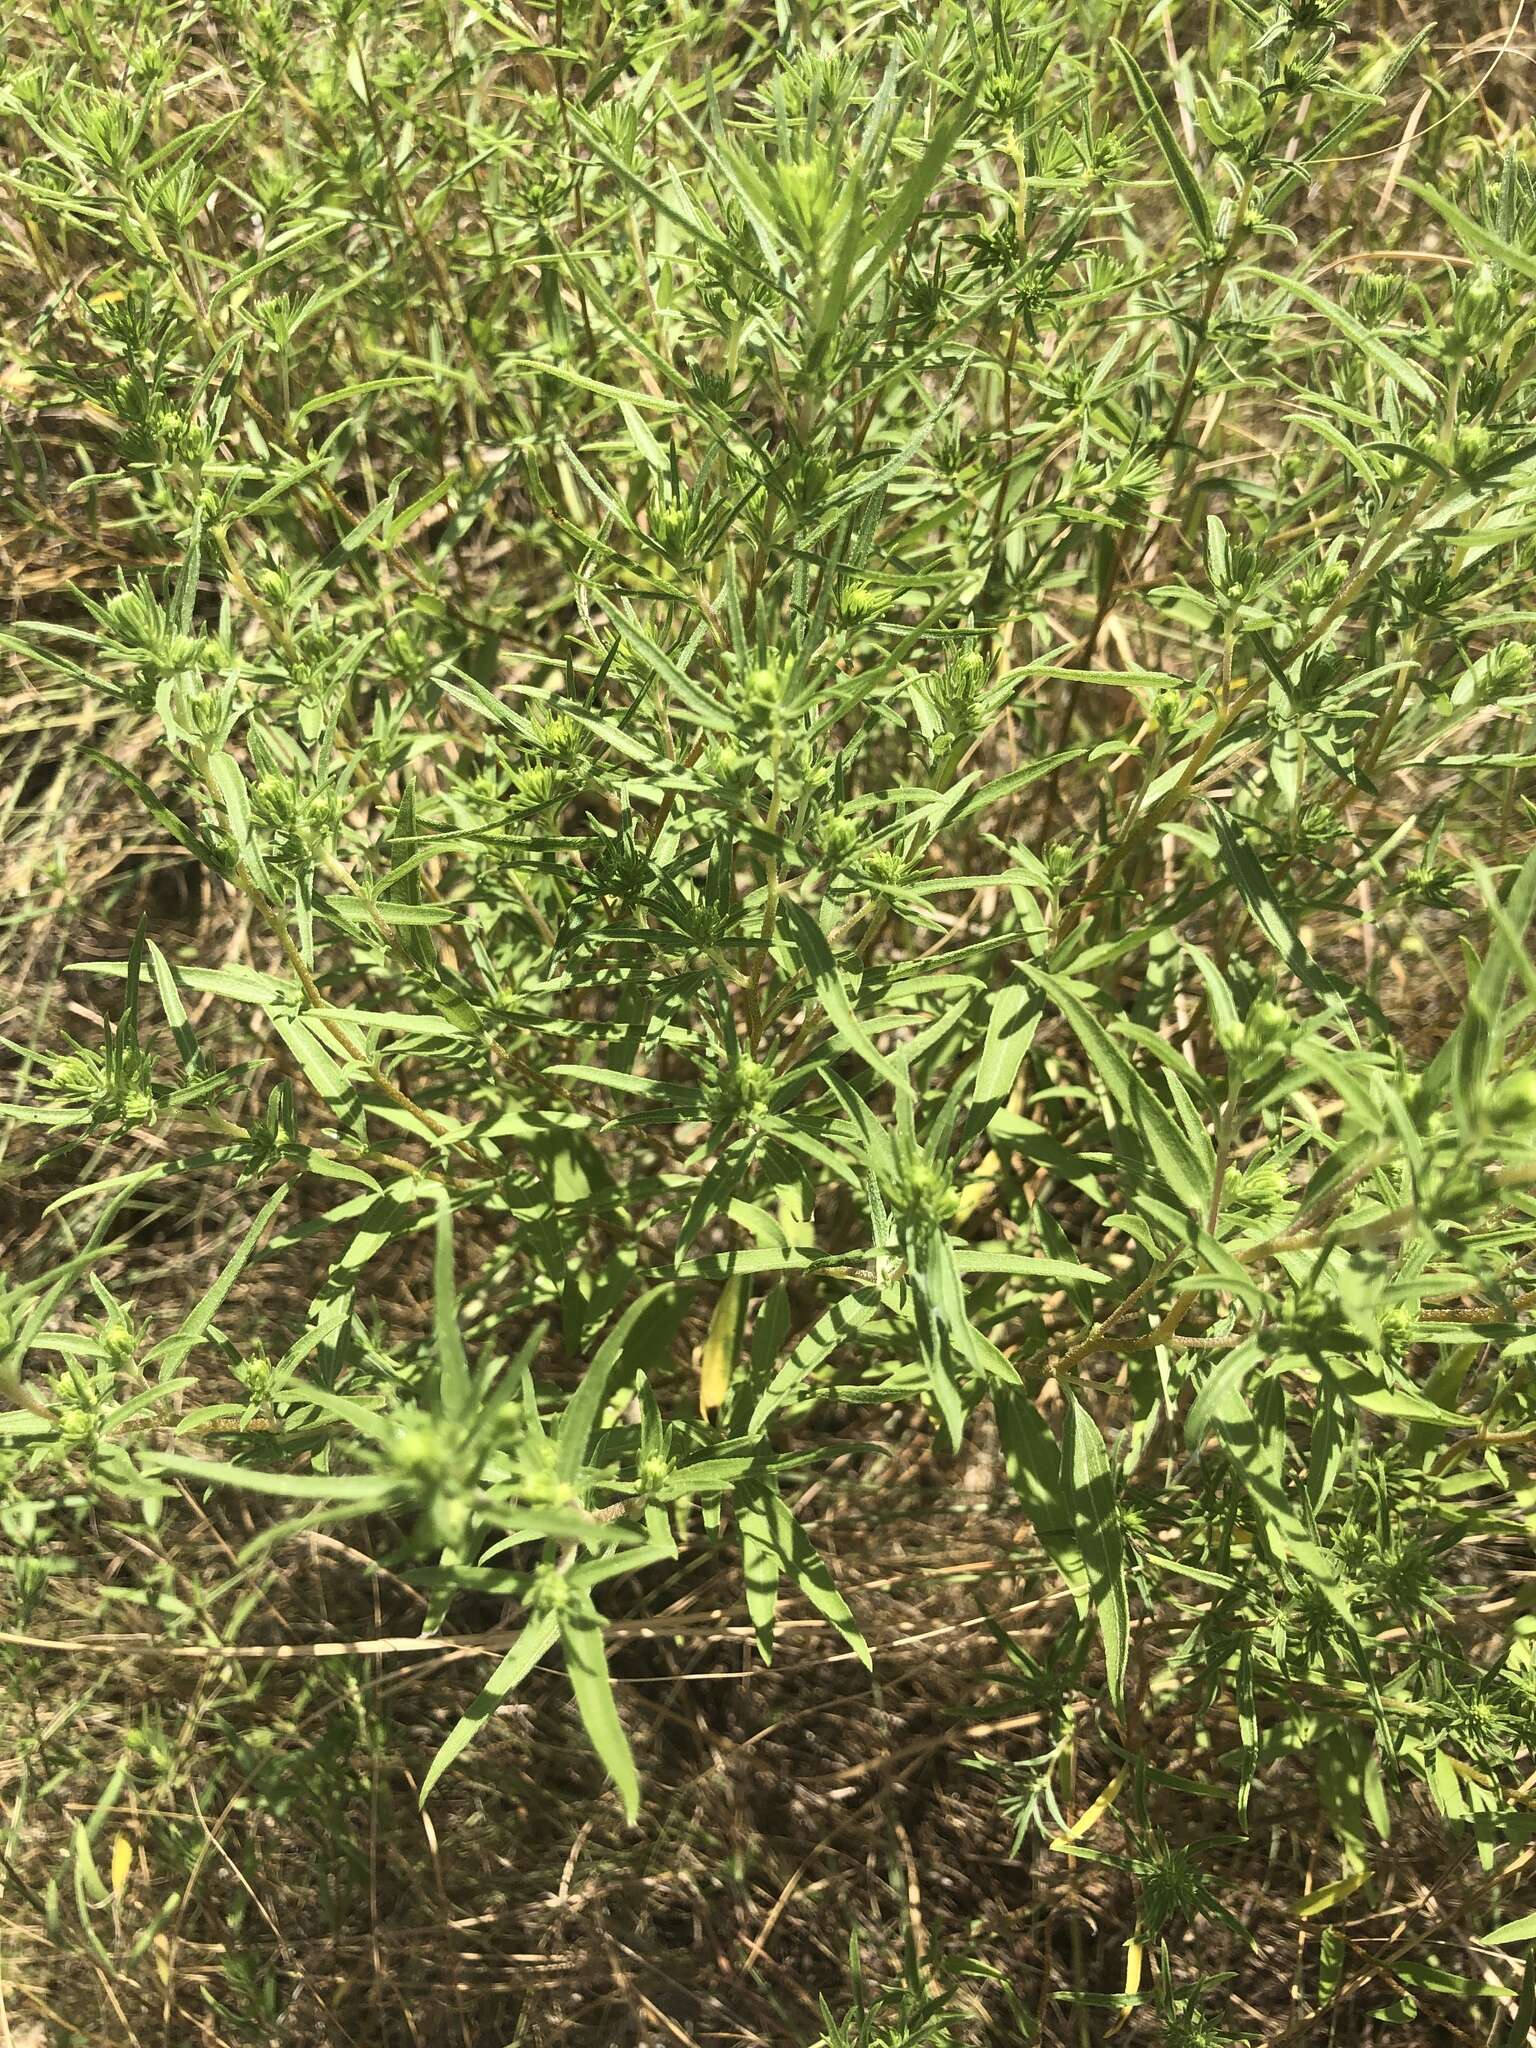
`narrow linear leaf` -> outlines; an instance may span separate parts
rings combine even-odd
[[[640,1804],[639,1782],[631,1750],[619,1716],[604,1651],[601,1618],[590,1600],[584,1600],[559,1615],[558,1624],[568,1678],[586,1732],[594,1751],[618,1791],[627,1823],[634,1824]]]
[[[1124,1548],[1111,1464],[1099,1426],[1074,1395],[1068,1395],[1062,1455],[1063,1486],[1069,1499],[1077,1541],[1089,1578],[1090,1595],[1098,1621],[1105,1656],[1106,1682],[1112,1704],[1122,1710],[1129,1645],[1129,1609]]]
[[[424,1777],[418,1797],[423,1806],[434,1787],[497,1710],[554,1644],[560,1629],[554,1616],[540,1616],[529,1621],[516,1641],[434,1755]]]
[[[1070,1025],[1129,1128],[1137,1137],[1170,1190],[1198,1222],[1209,1204],[1214,1164],[1198,1155],[1193,1145],[1082,1000],[1060,980],[1032,966],[1026,970]]]
[[[733,1275],[723,1286],[712,1313],[701,1356],[698,1399],[701,1414],[708,1416],[723,1405],[728,1394],[740,1346],[747,1301],[747,1282],[743,1276]]]
[[[815,918],[800,905],[786,898],[780,902],[781,921],[792,937],[793,950],[811,981],[819,1001],[841,1043],[858,1054],[871,1069],[900,1092],[908,1086],[903,1072],[879,1050],[855,1013],[845,985],[826,938]]]
[[[1172,177],[1183,207],[1203,246],[1209,246],[1213,240],[1210,211],[1196,171],[1189,161],[1150,83],[1133,53],[1115,38],[1110,37],[1110,46],[1125,72],[1138,106],[1146,120]]]
[[[1332,323],[1351,345],[1427,407],[1436,404],[1438,395],[1432,383],[1420,370],[1342,307],[1325,296],[1300,277],[1282,275],[1259,268],[1254,272],[1268,283],[1301,300]]]

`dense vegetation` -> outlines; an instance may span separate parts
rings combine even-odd
[[[18,2043],[933,2044],[1523,2043],[1536,2015],[1535,1341],[1536,911],[1536,174],[1529,27],[1490,0],[1025,0],[688,5],[688,0],[22,0],[8,8],[0,116],[4,614],[0,1373],[0,2039]]]

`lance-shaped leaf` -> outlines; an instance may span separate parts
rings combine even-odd
[[[1488,886],[1484,885],[1495,913],[1486,957],[1468,986],[1464,1018],[1430,1067],[1429,1085],[1443,1085],[1447,1077],[1464,1128],[1473,1128],[1495,1056],[1500,1030],[1499,1018],[1536,906],[1536,854],[1535,850],[1526,858],[1501,907]]]
[[[1198,1223],[1204,1217],[1214,1179],[1214,1161],[1208,1143],[1200,1149],[1163,1106],[1151,1088],[1073,989],[1056,977],[1032,967],[1026,970],[1064,1017],[1083,1046],[1093,1070],[1110,1095],[1124,1123],[1176,1199]]]
[[[469,1707],[436,1752],[422,1782],[419,1799],[423,1805],[438,1781],[491,1717],[553,1645],[558,1633],[558,1623],[552,1615],[542,1615],[530,1620]]]
[[[1314,310],[1332,322],[1356,350],[1366,356],[1423,404],[1432,405],[1438,401],[1435,387],[1421,371],[1343,308],[1300,278],[1280,275],[1260,269],[1255,273],[1270,283],[1300,299]]]
[[[999,991],[989,1004],[987,1028],[972,1090],[972,1103],[965,1128],[972,1133],[986,1128],[995,1112],[1006,1105],[1037,1028],[1041,1007],[1039,991],[1026,982],[1013,982]]]
[[[1122,1709],[1129,1644],[1129,1614],[1124,1542],[1119,1520],[1115,1483],[1105,1442],[1096,1422],[1076,1398],[1068,1394],[1062,1455],[1062,1487],[1070,1506],[1077,1543],[1088,1576],[1089,1594],[1098,1622],[1104,1650],[1107,1686],[1113,1705]]]
[[[822,1557],[770,1479],[737,1493],[736,1517],[742,1535],[748,1606],[765,1662],[770,1658],[779,1577],[786,1574],[811,1606],[834,1626],[865,1666],[872,1669],[869,1648],[844,1598],[837,1589]]]
[[[862,1058],[873,1071],[900,1091],[908,1085],[903,1072],[879,1050],[856,1014],[842,976],[826,938],[815,918],[800,905],[783,898],[779,904],[782,923],[789,935],[792,948],[812,984],[818,1000],[839,1040]]]
[[[230,1258],[175,1334],[152,1353],[160,1362],[162,1371],[168,1375],[176,1370],[204,1338],[220,1308],[255,1251],[268,1224],[288,1195],[286,1183],[271,1195],[250,1225]]]
[[[929,1232],[922,1257],[914,1260],[910,1280],[917,1334],[929,1380],[952,1450],[958,1450],[963,1439],[966,1409],[963,1388],[973,1362],[972,1334],[961,1281],[950,1242],[940,1230]]]
[[[682,1317],[683,1301],[678,1290],[668,1282],[648,1290],[627,1308],[599,1349],[567,1405],[556,1436],[556,1463],[559,1478],[574,1483],[579,1474],[615,1368],[627,1354],[642,1361],[667,1347]]]
[[[1125,72],[1138,106],[1145,118],[1172,177],[1183,207],[1203,246],[1209,246],[1213,240],[1209,207],[1197,174],[1179,142],[1153,89],[1132,52],[1112,36],[1110,45]]]
[[[707,1416],[722,1407],[728,1393],[740,1346],[747,1302],[747,1283],[744,1276],[733,1275],[724,1283],[712,1313],[701,1356],[698,1399],[701,1413]]]
[[[457,1420],[466,1417],[470,1404],[469,1370],[460,1324],[457,1292],[454,1275],[452,1213],[445,1203],[436,1218],[433,1281],[434,1303],[434,1333],[438,1365],[438,1382],[444,1413]]]
[[[591,1598],[581,1594],[559,1613],[558,1625],[567,1673],[589,1742],[619,1793],[628,1823],[634,1823],[639,1807],[639,1782],[630,1747],[620,1720],[604,1651],[601,1619]]]

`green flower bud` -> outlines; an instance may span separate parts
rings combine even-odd
[[[839,596],[838,605],[840,619],[845,626],[854,629],[870,624],[883,615],[888,607],[888,593],[877,586],[855,581],[844,587]]]
[[[577,772],[586,764],[589,750],[588,734],[583,726],[567,713],[554,712],[534,723],[530,741],[547,759],[569,773]]]
[[[130,1086],[124,1089],[117,1099],[116,1107],[120,1122],[127,1128],[140,1128],[154,1122],[155,1108],[153,1095],[147,1088]]]
[[[967,739],[979,729],[983,718],[983,702],[987,677],[986,666],[980,652],[967,646],[951,655],[938,675],[929,682],[929,695],[947,733],[954,739]]]
[[[706,954],[716,951],[729,935],[733,920],[730,912],[715,902],[689,902],[679,914],[679,923],[694,948]]]
[[[192,728],[201,740],[216,744],[222,740],[230,722],[230,693],[226,690],[189,688],[182,699]]]
[[[611,897],[624,906],[632,905],[644,894],[653,877],[652,863],[645,849],[636,844],[628,832],[622,832],[600,842],[592,867],[594,881],[601,894]]]
[[[519,807],[534,811],[546,808],[556,802],[564,793],[565,783],[559,769],[551,761],[534,761],[515,770],[512,780],[514,800]]]
[[[1298,610],[1309,611],[1331,600],[1348,579],[1348,566],[1340,559],[1329,559],[1316,564],[1303,574],[1291,579],[1286,586],[1286,597]]]
[[[649,1451],[640,1458],[637,1469],[637,1477],[641,1490],[646,1493],[653,1493],[662,1487],[670,1477],[673,1467],[671,1459],[662,1451]]]
[[[99,1338],[105,1355],[112,1364],[120,1368],[130,1363],[135,1357],[138,1346],[138,1334],[130,1323],[120,1318],[114,1318],[100,1327]]]
[[[904,1163],[890,1192],[890,1205],[897,1218],[911,1230],[943,1229],[954,1218],[959,1206],[959,1196],[942,1170],[922,1154],[915,1154]]]
[[[1192,1917],[1204,1904],[1204,1889],[1199,1871],[1188,1853],[1178,1845],[1159,1843],[1140,1867],[1139,1931],[1143,1938],[1154,1938],[1174,1923]]]
[[[557,1565],[545,1563],[538,1566],[533,1573],[527,1604],[531,1614],[542,1617],[557,1617],[568,1612],[574,1603],[574,1592],[566,1575]]]
[[[751,667],[742,679],[738,699],[738,710],[745,725],[761,729],[777,727],[782,713],[788,679],[785,670],[777,663],[770,662]]]
[[[832,153],[824,148],[811,158],[782,160],[771,168],[771,191],[781,226],[806,254],[813,253],[822,241],[839,205],[841,169]]]
[[[1449,452],[1450,465],[1461,478],[1474,483],[1487,471],[1494,457],[1495,445],[1492,430],[1480,420],[1470,420],[1463,423],[1455,434]]]
[[[1253,1003],[1238,1027],[1223,1034],[1223,1042],[1229,1056],[1235,1063],[1249,1067],[1258,1067],[1281,1052],[1289,1042],[1293,1032],[1292,1017],[1282,1004],[1270,998],[1260,998]]]
[[[756,772],[756,763],[732,741],[711,741],[700,758],[699,768],[701,779],[718,793],[727,796],[738,796],[749,786]]]
[[[701,522],[698,508],[687,495],[676,498],[662,498],[651,505],[648,516],[650,536],[657,549],[678,564],[685,563],[691,555],[698,537]]]
[[[422,1487],[433,1486],[449,1476],[453,1466],[453,1448],[435,1419],[419,1410],[407,1410],[407,1417],[396,1430],[389,1443],[387,1455],[392,1469],[403,1479]]]
[[[1402,884],[1405,893],[1412,901],[1441,908],[1452,908],[1458,900],[1464,878],[1463,869],[1456,862],[1428,859],[1416,863],[1404,872]]]
[[[857,820],[848,813],[831,813],[821,820],[817,828],[816,845],[823,863],[829,870],[834,870],[846,864],[858,847],[862,834]]]
[[[1011,130],[1023,122],[1039,99],[1041,87],[1040,74],[1035,67],[1000,64],[987,76],[979,101],[979,111],[993,127]]]
[[[1310,858],[1319,858],[1335,846],[1341,832],[1341,821],[1337,812],[1330,805],[1319,802],[1303,805],[1290,822],[1287,837],[1290,845],[1298,853]]]
[[[905,855],[889,848],[876,848],[867,853],[860,863],[860,876],[866,886],[873,894],[891,896],[909,887],[917,872],[916,864]]]
[[[275,1374],[273,1363],[264,1349],[258,1344],[247,1357],[236,1362],[232,1368],[234,1375],[243,1387],[252,1402],[258,1404],[266,1402],[270,1397],[273,1389]]]
[[[1419,1319],[1416,1309],[1406,1304],[1394,1304],[1382,1310],[1377,1318],[1381,1353],[1393,1365],[1398,1364],[1409,1347],[1417,1330]]]
[[[1488,680],[1494,689],[1501,690],[1523,688],[1530,680],[1536,661],[1532,648],[1526,643],[1514,641],[1503,641],[1489,653],[1487,665]]]
[[[575,1488],[558,1472],[553,1446],[546,1440],[534,1438],[521,1444],[517,1459],[517,1483],[522,1496],[530,1505],[549,1508],[569,1507],[577,1498]]]
[[[425,1532],[431,1543],[445,1549],[461,1549],[469,1533],[472,1517],[472,1503],[469,1497],[454,1487],[436,1493],[428,1504],[424,1524]]]
[[[1148,708],[1147,717],[1155,731],[1166,736],[1173,736],[1182,732],[1187,721],[1189,707],[1183,692],[1164,687],[1155,693]]]
[[[1455,338],[1463,348],[1487,341],[1497,332],[1502,314],[1503,291],[1496,273],[1488,265],[1479,265],[1460,282],[1455,291],[1452,316]]]
[[[1058,888],[1069,880],[1077,864],[1078,850],[1074,843],[1063,841],[1053,841],[1043,850],[1043,864],[1051,884]]]
[[[1221,1206],[1224,1214],[1250,1228],[1263,1228],[1278,1220],[1288,1206],[1291,1189],[1289,1178],[1283,1167],[1272,1161],[1261,1161],[1243,1171],[1229,1172],[1223,1185]]]
[[[66,1448],[77,1450],[89,1445],[96,1437],[98,1429],[98,1418],[92,1410],[77,1404],[70,1404],[59,1409],[56,1414],[56,1425],[61,1441]]]
[[[1400,274],[1368,271],[1356,275],[1349,291],[1349,308],[1366,327],[1376,328],[1387,325],[1401,308],[1406,293],[1406,281]]]
[[[48,1084],[59,1093],[84,1098],[94,1097],[99,1091],[104,1078],[98,1065],[87,1054],[70,1054],[55,1060],[48,1075]]]
[[[711,1112],[716,1121],[753,1124],[769,1106],[776,1084],[776,1077],[771,1068],[745,1055],[727,1066],[710,1091]]]

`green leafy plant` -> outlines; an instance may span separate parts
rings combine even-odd
[[[1137,11],[1109,0],[713,12],[657,0],[534,11],[436,1],[84,11],[62,2],[10,13],[4,131],[10,691],[1,1479],[14,1599],[3,1641],[19,1784],[0,1871],[26,1931],[24,1994],[70,2041],[155,2017],[165,2039],[418,2037],[306,1982],[302,1943],[330,1942],[340,1984],[432,1855],[440,1943],[479,1921],[449,1900],[439,1847],[527,1840],[553,1945],[595,1830],[605,1900],[666,1881],[746,1962],[664,1989],[645,1911],[605,1938],[594,2038],[710,2038],[851,2041],[1389,2038],[1522,2039],[1536,1994],[1519,1888],[1532,1845],[1536,1634],[1529,1612],[1536,1139],[1533,805],[1536,179],[1517,100],[1489,102],[1416,12],[1354,23],[1330,0]],[[669,1757],[692,1676],[728,1682],[790,1729],[797,1642],[877,1703],[914,1638],[965,1649],[914,1682],[940,1729],[888,1727],[864,1868],[892,1874],[753,2014],[730,2006],[810,1887],[821,1819],[720,1820]],[[1024,1885],[1031,1960],[1016,1969],[987,1897],[931,1923],[946,1851],[891,1803],[911,1757],[968,1753],[966,1831]],[[589,2037],[520,1937],[516,2040]],[[423,2029],[509,2039],[447,1963],[424,1994]],[[890,1991],[840,1963],[859,1920]],[[726,1669],[644,1666],[694,1640]]]

